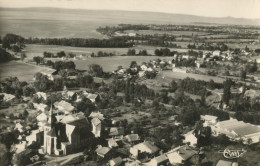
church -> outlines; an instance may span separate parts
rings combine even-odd
[[[55,154],[53,155],[66,155],[77,152],[83,150],[82,148],[84,148],[90,138],[94,137],[93,133],[91,132],[92,128],[90,123],[87,118],[76,119],[72,121],[66,123],[58,122],[54,116],[52,106],[49,112],[48,120],[44,126],[43,125],[44,139],[42,149],[44,153],[45,153],[49,155]]]

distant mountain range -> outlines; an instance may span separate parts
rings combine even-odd
[[[107,20],[110,18],[112,22],[120,23],[141,23],[146,24],[144,23],[152,24],[150,23],[159,24],[192,24],[196,23],[203,24],[205,23],[210,24],[225,24],[248,25],[260,25],[260,19],[235,18],[233,17],[208,17],[191,15],[181,14],[164,13],[152,12],[130,11],[103,10],[92,10],[74,9],[52,8],[0,8],[0,12],[8,10],[17,11],[27,11],[39,13],[48,13],[72,14],[90,17],[97,16],[101,19],[103,18]]]

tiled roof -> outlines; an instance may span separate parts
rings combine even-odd
[[[98,125],[102,122],[97,118],[94,118],[90,121],[96,126]]]
[[[149,152],[154,153],[158,151],[159,149],[157,146],[153,145],[150,141],[146,141],[146,142],[141,143],[134,146],[132,147],[135,148],[143,152]]]
[[[109,132],[109,136],[115,136],[124,135],[124,128],[122,127],[111,127]]]
[[[137,141],[140,140],[139,135],[137,134],[129,134],[131,135],[127,135],[126,138],[127,138],[129,142]]]
[[[157,161],[156,162],[156,163],[160,163],[165,161],[169,159],[167,157],[164,153],[163,155],[158,156],[152,159],[153,160]]]
[[[97,149],[96,150],[97,154],[104,156],[105,155],[111,150],[109,147],[102,147]]]

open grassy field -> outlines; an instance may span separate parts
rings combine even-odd
[[[98,53],[96,52],[101,51],[109,53],[113,53],[117,55],[119,55],[126,54],[129,48],[96,48],[76,47],[63,46],[51,45],[44,45],[28,44],[24,50],[27,56],[27,58],[31,59],[35,56],[43,56],[43,52],[45,51],[55,53],[62,51],[68,53],[70,52],[75,54],[78,55],[82,54],[89,55],[93,52],[94,53]],[[139,46],[132,47],[136,50],[137,54],[140,50],[146,49],[148,53],[149,54],[154,55],[154,50],[156,49],[163,48],[161,47],[147,46],[143,46],[137,45]],[[173,48],[169,49],[172,51],[175,50],[179,52],[184,52],[188,50],[186,49],[178,49]],[[176,44],[183,44],[183,42],[176,42]],[[185,45],[189,43],[184,43]]]
[[[104,71],[110,72],[114,70],[119,66],[128,67],[132,61],[136,61],[139,65],[143,62],[147,62],[158,58],[163,59],[170,60],[173,58],[171,57],[145,56],[115,56],[113,57],[89,58],[85,60],[74,60],[77,69],[87,70],[90,64],[97,64],[101,65]],[[110,52],[120,55],[121,54],[125,54],[129,48],[90,48],[70,47],[60,46],[38,45],[28,45],[25,50],[28,59],[32,59],[35,56],[43,56],[43,52],[46,51],[56,53],[60,51],[65,51],[66,53],[71,52],[75,53],[77,55],[84,54],[89,55],[93,52],[96,53],[101,50],[101,51]],[[41,66],[38,66],[20,62],[18,61],[13,61],[9,62],[0,64],[0,80],[12,76],[16,76],[22,81],[33,81],[33,77],[36,72],[40,72],[42,68]],[[142,49],[147,49],[148,53],[152,54],[157,47],[148,47],[139,46],[134,48],[138,51]]]
[[[223,78],[215,77],[206,75],[202,75],[190,73],[188,73],[174,72],[170,70],[164,70],[166,71],[162,71],[162,78],[165,79],[183,79],[187,77],[193,78],[197,80],[199,80],[210,81],[211,79],[215,81],[215,82],[222,83],[223,83],[224,79]]]
[[[77,69],[85,70],[88,69],[89,65],[94,64],[98,64],[102,67],[104,71],[110,72],[116,69],[117,69],[118,66],[121,66],[125,68],[129,67],[131,61],[135,61],[138,63],[136,64],[141,64],[143,62],[147,62],[158,58],[165,59],[172,59],[172,57],[167,57],[149,56],[114,56],[112,57],[93,58],[89,58],[85,60],[76,60],[74,61],[77,67]]]
[[[137,33],[141,35],[143,34],[144,35],[152,35],[156,34],[160,35],[167,34],[177,36],[185,35],[188,36],[196,35],[200,36],[202,35],[206,35],[209,33],[201,32],[183,31],[167,31],[151,30],[128,30],[124,32],[131,33]]]
[[[1,63],[0,64],[0,80],[2,80],[8,77],[19,77],[17,78],[21,81],[29,81],[27,82],[33,81],[33,77],[36,72],[40,72],[42,68],[43,67],[37,66],[36,66],[24,63],[17,61],[9,61],[11,62]]]

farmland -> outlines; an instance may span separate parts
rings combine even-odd
[[[211,79],[218,83],[223,83],[224,79],[219,77],[215,77],[206,75],[202,75],[190,73],[183,73],[177,72],[173,72],[169,70],[165,70],[167,71],[162,71],[162,78],[167,79],[183,79],[187,77],[193,78],[197,80],[199,80],[210,81]]]
[[[6,63],[1,63],[0,66],[0,80],[2,80],[8,77],[18,77],[20,81],[29,81],[27,82],[33,81],[33,77],[36,72],[40,72],[42,68],[43,67],[28,64],[20,62],[15,61],[11,61]]]
[[[27,58],[31,59],[35,56],[43,56],[43,52],[45,51],[53,53],[57,53],[58,52],[63,51],[67,53],[73,53],[77,55],[83,54],[84,55],[90,55],[93,51],[93,53],[97,54],[98,51],[104,51],[102,52],[112,53],[116,55],[119,55],[126,54],[129,48],[95,48],[75,47],[64,46],[48,45],[41,45],[29,44],[24,50],[27,56]],[[132,47],[138,52],[140,50],[146,49],[148,54],[154,55],[154,50],[162,47],[144,46],[134,46],[136,47]],[[184,52],[188,50],[186,49],[176,49],[172,48],[171,51],[175,50],[179,52]]]
[[[183,35],[187,36],[191,36],[195,35],[202,36],[209,34],[204,32],[200,32],[184,31],[165,31],[149,30],[141,30],[137,31],[133,30],[128,30],[124,32],[129,33],[137,33],[141,35],[152,35],[156,34],[161,35],[165,34],[177,36],[181,36]]]

